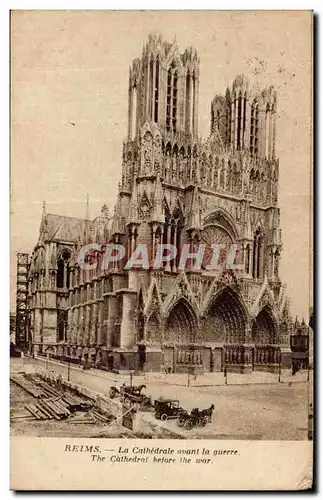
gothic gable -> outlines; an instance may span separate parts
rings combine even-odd
[[[187,300],[198,316],[199,312],[199,307],[186,275],[185,272],[181,272],[178,276],[174,282],[172,287],[165,300],[163,304],[162,311],[163,316],[166,318],[169,312],[179,300],[183,298]]]
[[[177,197],[172,205],[171,209],[173,217],[174,216],[178,216],[178,213],[182,218],[183,216],[183,207],[181,201],[179,197]]]
[[[169,51],[165,60],[165,66],[167,67],[173,64],[174,68],[181,72],[183,71],[183,67],[181,57],[178,46],[176,41],[175,39]]]
[[[203,301],[201,307],[201,314],[205,315],[209,309],[215,297],[225,289],[227,288],[230,292],[238,296],[240,300],[243,305],[247,314],[247,308],[245,304],[240,290],[240,286],[237,278],[233,270],[224,270],[220,277],[215,277],[210,287],[206,293]]]
[[[149,317],[153,314],[158,314],[156,315],[161,316],[162,302],[157,285],[155,278],[152,278],[150,286],[148,290],[145,302],[144,311],[145,317]]]
[[[254,302],[251,308],[251,317],[254,318],[258,315],[260,311],[266,307],[268,307],[277,314],[277,308],[275,302],[273,293],[268,284],[267,274],[265,274],[265,278],[259,293]]]
[[[144,221],[148,219],[150,215],[151,209],[151,203],[146,192],[147,191],[144,191],[139,204],[139,214],[140,218]]]

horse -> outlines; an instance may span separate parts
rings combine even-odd
[[[212,414],[215,407],[213,403],[208,409],[205,409],[200,412],[201,416],[206,417],[207,417],[208,422],[210,423],[212,419]]]

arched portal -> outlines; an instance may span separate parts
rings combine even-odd
[[[197,328],[197,318],[191,306],[185,299],[182,299],[177,302],[171,310],[167,319],[164,334],[164,342],[169,342],[177,344],[187,344],[195,341],[195,339]]]
[[[212,342],[241,343],[245,341],[245,335],[248,319],[246,310],[238,295],[229,287],[227,287],[217,295],[215,297],[211,303],[205,318],[203,328],[203,336],[205,341]]]
[[[265,344],[275,344],[277,341],[277,326],[273,318],[273,316],[269,308],[265,307],[267,308],[262,309],[255,319],[253,320],[251,334],[253,342],[258,345]]]

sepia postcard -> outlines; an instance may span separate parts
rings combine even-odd
[[[312,159],[313,12],[307,11],[27,11],[11,11],[11,265],[10,370],[11,490],[304,490],[313,488],[313,350],[314,318],[312,284]]]

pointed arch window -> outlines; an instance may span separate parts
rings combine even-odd
[[[156,124],[158,121],[158,114],[159,94],[159,57],[157,57],[156,62],[155,80],[154,95],[154,120]]]
[[[174,72],[175,63],[172,63],[172,67],[169,69],[167,77],[167,86],[166,109],[166,127],[167,131],[173,130],[172,131],[176,132],[177,126],[177,114],[178,92],[178,74],[176,70]]]
[[[134,139],[136,134],[137,113],[137,86],[136,82],[135,82],[132,89],[131,104],[132,107],[131,112],[131,139]]]
[[[275,278],[278,278],[279,274],[279,261],[280,255],[278,250],[276,250],[274,254],[274,268],[273,273]]]
[[[186,131],[189,132],[190,132],[191,114],[190,115],[191,91],[191,79],[190,74],[188,71],[186,78]]]
[[[149,77],[149,93],[150,97],[149,102],[149,115],[150,119],[153,119],[153,112],[154,94],[153,90],[154,86],[154,63],[152,55],[150,60]]]
[[[245,264],[245,273],[248,274],[249,274],[250,260],[250,246],[249,243],[246,247],[246,251]]]
[[[219,174],[219,187],[222,189],[226,188],[225,187],[225,169],[224,160],[222,160],[221,165],[220,171]]]
[[[253,270],[252,274],[253,278],[258,279],[262,278],[263,270],[263,235],[262,235],[260,230],[257,230],[254,236],[253,245]]]
[[[246,125],[246,110],[247,98],[246,91],[244,95],[243,101],[242,114],[243,112],[242,119],[242,147],[244,144],[244,137]]]
[[[254,100],[251,107],[251,111],[250,134],[250,151],[251,155],[253,155],[257,156],[259,152],[259,115],[258,104],[256,100]]]
[[[211,106],[211,135],[214,132],[215,128],[215,118],[213,106]]]
[[[70,284],[70,255],[69,251],[64,251],[59,258],[57,262],[57,269],[56,284],[57,288],[61,289],[62,288],[69,288]]]
[[[172,98],[173,96],[172,103],[172,127],[174,132],[176,132],[177,118],[177,105],[178,81],[178,77],[177,72],[174,73],[173,82],[173,93]]]
[[[265,154],[267,158],[270,154],[270,121],[271,116],[270,111],[270,106],[268,103],[266,109],[265,128]]]
[[[167,77],[167,89],[166,108],[166,127],[167,131],[170,131],[171,121],[171,107],[172,87],[172,74],[171,69],[169,69]]]
[[[231,106],[230,102],[227,103],[226,112],[226,143],[228,146],[231,142]]]
[[[195,118],[195,112],[196,114],[195,105],[196,87],[196,79],[195,72],[193,72],[192,80],[193,86],[192,105],[192,131],[194,134]]]
[[[238,104],[237,127],[237,149],[239,150],[241,149],[242,135],[242,99],[241,94],[240,92],[238,99]]]
[[[64,261],[63,259],[59,259],[57,263],[57,288],[63,288],[64,286],[64,271],[65,266]]]
[[[58,310],[57,313],[57,340],[58,342],[62,341],[66,341],[67,327],[68,318],[67,315],[68,314],[66,310]]]
[[[216,116],[216,126],[219,131],[220,129],[220,122],[221,114],[220,116],[220,111],[218,108]]]

